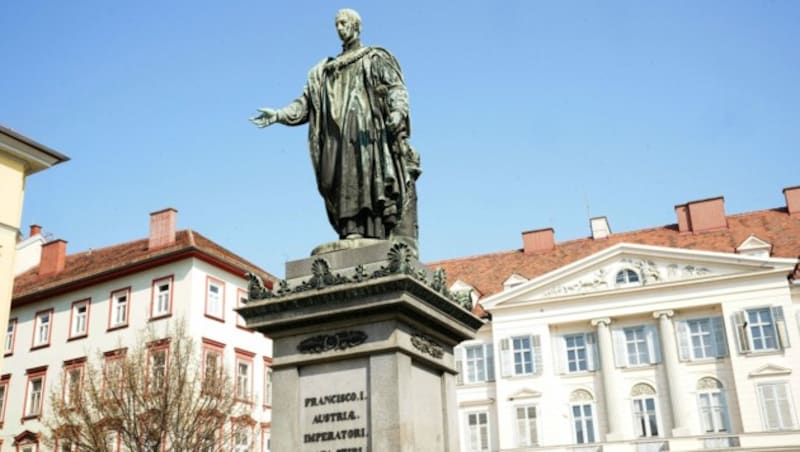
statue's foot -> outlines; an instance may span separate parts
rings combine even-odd
[[[353,240],[355,239],[359,239],[363,238],[363,235],[355,233],[351,234],[349,234],[344,238],[347,239]]]

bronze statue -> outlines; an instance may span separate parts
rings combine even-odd
[[[357,239],[361,238],[394,239],[407,243],[416,249],[417,223],[415,182],[420,173],[419,156],[408,142],[410,131],[408,96],[399,64],[390,52],[379,47],[363,47],[360,42],[361,18],[355,10],[343,9],[336,14],[335,26],[342,43],[342,52],[336,57],[326,58],[311,69],[302,96],[281,109],[260,108],[259,115],[249,119],[260,128],[276,123],[294,126],[308,123],[310,153],[316,176],[319,191],[324,200],[329,220],[341,239]]]

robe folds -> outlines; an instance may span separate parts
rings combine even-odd
[[[300,97],[279,111],[279,122],[289,125],[309,124],[309,147],[319,192],[323,198],[330,223],[342,238],[352,234],[381,239],[388,238],[400,219],[409,201],[409,190],[413,190],[413,180],[407,168],[403,153],[407,146],[405,139],[409,133],[408,96],[398,62],[387,50],[376,47],[364,47],[335,58],[327,58],[316,65],[309,71],[307,83]],[[387,123],[392,113],[401,119],[400,124],[391,130]]]

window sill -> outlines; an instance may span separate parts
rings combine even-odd
[[[149,322],[152,322],[164,319],[170,318],[172,315],[172,313],[165,313],[167,314],[162,314],[154,316],[149,319]]]
[[[478,387],[485,386],[489,384],[495,383],[496,380],[483,380],[485,381],[471,382],[466,382],[458,384],[457,386],[462,387]]]
[[[254,405],[254,402],[251,400],[243,399],[239,398],[235,398],[234,401],[240,403],[241,403],[252,406]]]
[[[13,352],[10,352],[6,353],[2,356],[4,356],[4,358],[9,357],[13,355]]]
[[[586,370],[588,371],[583,371],[567,372],[559,374],[560,377],[567,378],[573,378],[590,377],[594,375],[597,371],[595,370]]]
[[[84,339],[88,337],[88,334],[82,334],[82,335],[71,337],[68,338],[67,341],[68,342],[77,340]]]
[[[727,359],[727,356],[723,357],[717,357],[697,359],[693,359],[686,361],[682,361],[682,363],[688,365],[693,366],[713,364],[718,364],[718,363]]]
[[[21,418],[21,423],[23,423],[27,421],[36,421],[40,420],[41,416],[42,415],[38,414],[36,415],[31,415],[25,416]]]
[[[223,323],[225,323],[225,319],[220,317],[215,316],[207,313],[204,314],[206,318],[217,321]]]
[[[745,356],[765,356],[772,355],[783,354],[784,350],[782,349],[771,349],[767,350],[757,350],[740,353]]]
[[[49,347],[50,346],[49,342],[48,344],[43,344],[32,346],[29,351],[33,351]]]
[[[110,332],[126,328],[128,327],[128,324],[120,324],[122,325],[117,325],[109,327],[106,332]]]
[[[624,372],[632,372],[644,370],[653,370],[657,368],[661,363],[656,363],[652,364],[632,365],[623,367],[617,368]]]

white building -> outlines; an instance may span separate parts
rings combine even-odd
[[[57,240],[42,244],[38,226],[31,229],[34,235],[21,243],[19,264],[21,273],[16,278],[9,325],[4,342],[5,361],[0,378],[0,452],[37,452],[41,449],[42,415],[47,409],[49,392],[66,369],[79,377],[87,359],[94,360],[99,352],[112,352],[122,346],[131,345],[141,331],[150,324],[157,328],[183,318],[189,333],[195,340],[204,363],[217,359],[224,361],[229,372],[235,378],[237,398],[249,406],[249,418],[243,424],[247,425],[231,446],[236,451],[268,451],[270,420],[270,367],[272,352],[272,342],[260,334],[242,327],[243,322],[233,309],[246,298],[246,272],[258,273],[266,282],[274,280],[272,276],[192,230],[176,231],[176,210],[167,209],[151,214],[149,238],[70,255],[66,255],[66,241]],[[28,246],[41,249],[41,259],[30,262]]]
[[[592,237],[556,244],[552,228],[522,234],[525,249],[429,264],[444,267],[458,290],[471,290],[480,303],[475,311],[491,318],[475,340],[462,343],[457,350],[462,372],[458,395],[462,451],[536,450],[559,451],[685,451],[730,448],[741,450],[800,450],[800,266],[800,187],[784,189],[787,205],[783,208],[726,216],[722,197],[676,206],[678,224],[613,235],[604,218],[592,220]]]

